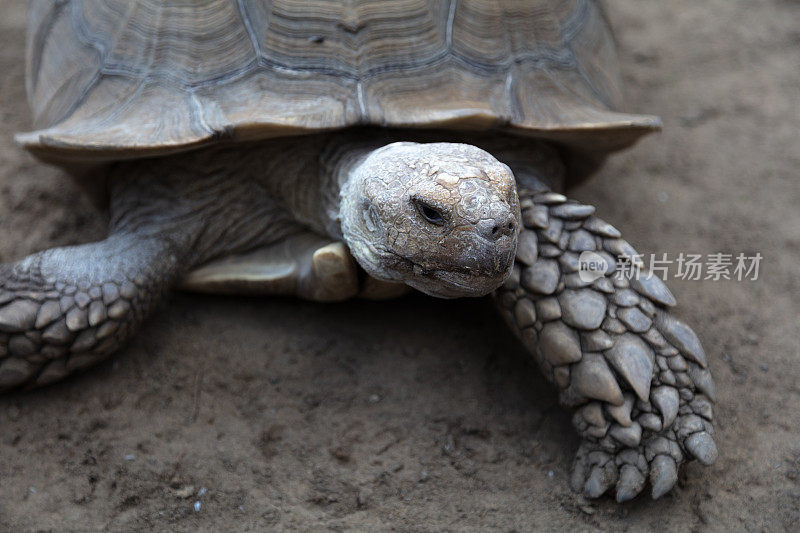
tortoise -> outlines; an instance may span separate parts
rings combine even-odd
[[[660,127],[658,117],[620,112],[622,98],[615,45],[605,14],[593,1],[404,0],[322,1],[68,1],[31,4],[26,77],[35,130],[17,135],[17,143],[43,161],[63,167],[110,215],[109,236],[101,242],[46,250],[0,267],[0,389],[48,384],[103,359],[123,345],[170,288],[229,294],[293,295],[315,301],[395,297],[412,288],[442,298],[493,296],[500,312],[559,394],[561,404],[574,410],[573,423],[581,439],[569,484],[593,498],[613,489],[618,502],[636,497],[649,481],[655,499],[674,487],[679,465],[694,458],[709,466],[717,457],[712,421],[713,383],[696,333],[669,313],[676,300],[659,278],[643,272],[639,258],[617,229],[594,215],[595,208],[564,197],[560,192],[591,175],[608,156]]]

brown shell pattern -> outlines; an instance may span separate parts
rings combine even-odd
[[[604,16],[592,1],[492,0],[76,0],[33,3],[29,19],[27,82],[36,131],[17,135],[19,143],[47,160],[91,162],[168,153],[208,144],[222,138],[245,141],[335,129],[354,125],[470,129],[494,128],[606,150],[620,149],[659,125],[657,117],[616,113],[621,98],[614,45]]]

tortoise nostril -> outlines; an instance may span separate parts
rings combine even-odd
[[[482,220],[477,224],[477,228],[480,234],[485,238],[492,241],[497,240],[504,236],[512,234],[515,226],[514,222],[512,221],[507,222],[501,219],[500,221],[489,219],[491,220]]]

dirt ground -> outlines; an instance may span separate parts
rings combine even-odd
[[[0,530],[265,530],[551,530],[800,531],[800,283],[797,276],[800,254],[800,2],[731,0],[610,2],[610,17],[618,34],[631,111],[659,114],[665,130],[612,159],[596,178],[572,194],[592,204],[642,252],[762,253],[759,281],[670,281],[680,305],[676,314],[694,327],[706,346],[719,397],[716,412],[720,458],[712,468],[688,465],[675,491],[655,503],[647,495],[622,506],[607,498],[590,503],[568,490],[568,472],[578,441],[571,429],[569,415],[485,300],[438,301],[417,295],[387,303],[312,304],[291,300],[239,299],[176,295],[147,324],[129,347],[105,364],[54,387],[0,396]],[[24,3],[8,0],[0,6],[0,260],[7,261],[52,245],[82,242],[102,237],[105,220],[58,170],[42,166],[14,146],[11,133],[30,127],[23,82]]]

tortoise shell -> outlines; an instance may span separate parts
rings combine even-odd
[[[476,130],[498,129],[508,133],[535,136],[602,153],[626,147],[643,134],[660,127],[657,117],[617,113],[621,97],[614,43],[602,11],[591,1],[517,0],[136,0],[35,2],[30,10],[27,49],[27,87],[36,130],[18,135],[17,142],[43,159],[68,165],[173,153],[223,140],[248,141],[367,125],[389,127]]]

